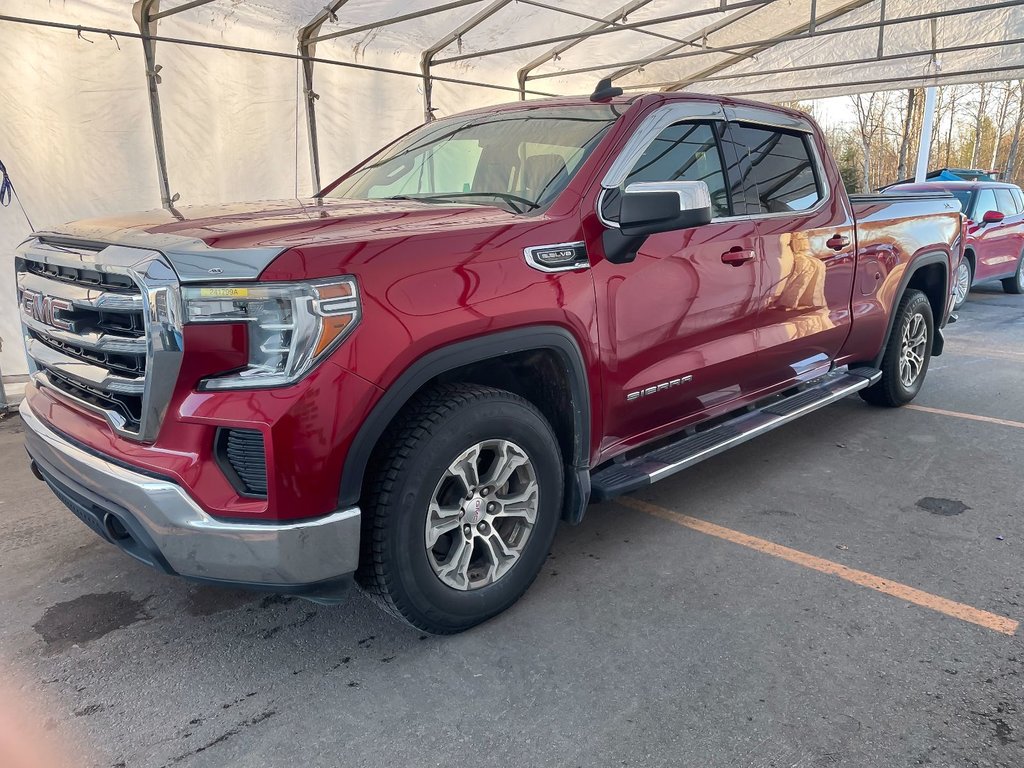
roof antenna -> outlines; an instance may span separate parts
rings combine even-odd
[[[623,89],[618,87],[613,87],[611,78],[603,78],[598,83],[595,90],[590,97],[590,101],[595,102],[599,102],[608,101],[615,97],[623,94]]]

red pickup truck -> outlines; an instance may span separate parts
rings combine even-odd
[[[965,303],[972,286],[989,281],[1000,280],[1005,293],[1024,294],[1024,192],[1015,185],[1003,182],[979,181],[931,181],[917,184],[903,183],[886,188],[884,193],[891,194],[943,191],[955,196],[967,218],[964,235],[964,256],[954,277],[954,312]]]
[[[682,94],[600,95],[514,104],[440,119],[404,135],[309,200],[162,211],[72,224],[32,235],[16,257],[19,299],[32,377],[21,411],[33,471],[95,532],[145,564],[192,579],[295,593],[324,602],[336,601],[353,578],[388,611],[424,630],[446,634],[473,626],[512,605],[539,573],[560,520],[579,524],[589,503],[638,489],[854,392],[875,405],[899,406],[917,395],[950,313],[953,275],[962,257],[960,208],[950,194],[848,198],[817,126],[802,113],[738,100]]]

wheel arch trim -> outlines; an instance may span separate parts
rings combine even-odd
[[[901,280],[890,311],[886,330],[881,347],[872,364],[876,368],[880,367],[892,333],[896,318],[898,306],[915,274],[922,268],[936,263],[942,265],[945,275],[945,285],[948,293],[950,285],[950,274],[949,253],[942,251],[931,251],[916,256],[909,262]],[[941,317],[934,318],[936,333],[933,342],[933,355],[941,354],[942,347],[940,330],[948,313],[950,295],[945,296]]]
[[[339,490],[339,499],[353,499],[354,504],[361,496],[365,472],[374,449],[396,415],[423,386],[436,377],[457,368],[510,354],[543,349],[554,351],[565,364],[573,407],[573,448],[572,467],[566,467],[566,475],[581,496],[589,497],[589,463],[591,416],[589,381],[582,351],[574,336],[561,326],[545,325],[507,330],[456,343],[428,352],[410,364],[386,390],[357,432],[345,459]],[[576,497],[572,506],[580,510],[574,513],[566,507],[566,516],[575,523],[589,499]]]

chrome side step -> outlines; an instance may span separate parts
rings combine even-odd
[[[709,429],[685,437],[628,461],[612,464],[591,474],[591,500],[597,502],[639,489],[709,458],[878,382],[882,374],[876,369],[863,367],[829,374],[808,388],[796,394],[770,403],[761,408],[744,413],[731,420]]]

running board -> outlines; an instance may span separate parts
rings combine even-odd
[[[624,462],[614,463],[593,473],[591,500],[597,502],[637,490],[765,433],[878,382],[882,374],[878,369],[862,367],[851,370],[831,373],[797,394],[770,403],[761,408],[743,413],[735,418],[712,428],[686,436],[675,442]]]

